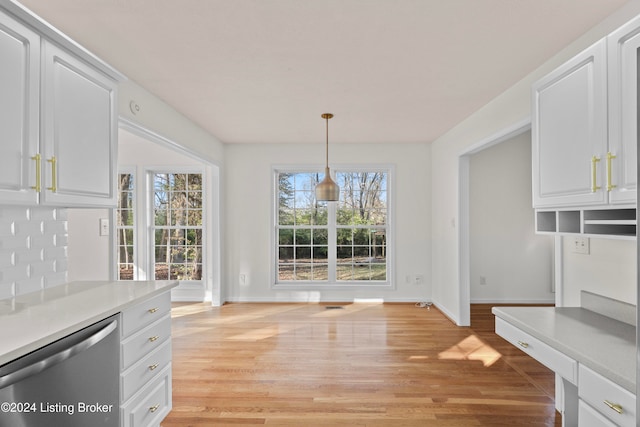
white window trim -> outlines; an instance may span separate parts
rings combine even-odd
[[[365,164],[335,164],[331,163],[332,176],[335,180],[335,174],[342,171],[355,172],[369,172],[382,171],[387,173],[387,237],[386,246],[387,268],[387,280],[370,282],[366,281],[355,282],[351,281],[339,282],[335,281],[322,283],[309,281],[289,282],[283,283],[278,281],[278,262],[276,225],[278,208],[277,198],[278,190],[278,182],[277,178],[278,172],[306,172],[318,170],[323,174],[325,165],[316,164],[297,165],[280,164],[271,166],[271,174],[272,180],[271,191],[270,246],[271,260],[270,264],[271,290],[295,290],[316,291],[339,290],[351,291],[364,290],[392,290],[396,288],[395,269],[395,166],[391,164],[381,164],[377,163]]]

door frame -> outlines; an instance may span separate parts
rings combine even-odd
[[[470,260],[471,256],[470,249],[470,160],[471,156],[530,130],[531,126],[531,118],[527,117],[469,146],[458,157],[458,216],[459,220],[458,235],[458,281],[459,287],[458,326],[470,326]]]

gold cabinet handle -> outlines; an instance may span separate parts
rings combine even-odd
[[[610,152],[608,152],[607,155],[607,191],[612,191],[612,189],[617,188],[615,187],[617,186],[612,184],[612,159],[616,158],[617,157]]]
[[[149,411],[152,413],[156,412],[160,405],[158,404],[155,405],[150,407],[149,406]]]
[[[152,365],[149,365],[148,367],[151,372],[152,371],[156,369],[159,365],[160,364],[156,363]]]
[[[159,339],[159,336],[155,335],[157,336],[148,337],[150,338],[148,339],[150,342],[154,342]]]
[[[35,190],[36,192],[40,192],[41,190],[41,156],[38,152],[37,154],[30,158],[36,162],[35,169],[36,177],[36,181],[35,186],[31,186],[31,188]]]
[[[55,156],[52,156],[52,158],[47,160],[47,162],[51,163],[52,177],[52,185],[51,187],[47,187],[47,189],[55,193],[57,190],[57,160]]]
[[[530,345],[526,342],[521,341],[517,341],[517,342],[520,346],[524,348],[528,348],[529,346]]]
[[[623,409],[621,405],[617,404],[615,404],[607,400],[604,400],[604,402],[609,408],[613,410],[619,414],[623,414]]]
[[[158,311],[158,309],[159,308],[155,307],[148,310],[148,312],[152,314]]]
[[[597,163],[600,162],[600,158],[594,155],[591,160],[592,183],[591,187],[591,191],[594,193],[602,187],[597,186]]]

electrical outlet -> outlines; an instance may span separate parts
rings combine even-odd
[[[415,274],[413,283],[416,285],[420,285],[424,283],[424,279],[423,275],[416,275]]]
[[[580,254],[590,254],[590,248],[589,237],[584,237],[578,236],[573,238],[572,245],[572,252]]]

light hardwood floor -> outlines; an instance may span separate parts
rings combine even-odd
[[[302,427],[355,426],[361,427],[474,426],[561,426],[561,416],[554,411],[554,374],[495,334],[489,305],[472,305],[471,328],[458,328],[437,309],[418,308],[411,304],[230,304],[215,309],[205,304],[180,304],[173,305],[173,410],[162,423],[163,427],[208,426],[298,426]],[[338,310],[327,306],[342,306]]]

